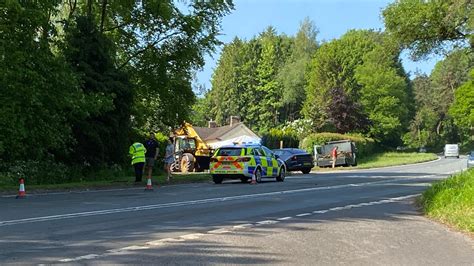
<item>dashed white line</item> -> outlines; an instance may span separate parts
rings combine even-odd
[[[330,210],[316,210],[318,211],[313,211],[314,214],[323,214],[329,211]]]
[[[303,213],[302,214],[298,214],[295,216],[299,217],[302,217],[311,215],[311,213]]]
[[[217,229],[209,231],[207,232],[210,234],[220,234],[232,232],[228,229],[222,228],[221,229]]]
[[[246,223],[248,224],[244,224],[233,226],[234,229],[241,229],[248,228],[254,226],[254,224],[252,224]]]
[[[59,261],[62,262],[72,262],[82,260],[88,260],[93,259],[99,257],[100,257],[100,255],[94,254],[88,254],[90,255],[80,256],[75,258],[67,259],[63,259]]]
[[[261,225],[268,225],[278,223],[278,221],[272,220],[264,220],[266,221],[261,221],[256,223],[256,224]]]
[[[277,195],[290,194],[322,190],[327,190],[351,187],[359,187],[369,185],[374,185],[405,180],[404,178],[397,178],[399,179],[394,179],[378,181],[339,185],[322,187],[309,188],[271,192],[255,194],[249,194],[234,196],[197,200],[178,202],[149,205],[131,207],[115,209],[108,209],[104,210],[83,212],[37,217],[20,219],[14,220],[0,221],[0,226],[7,226],[19,224],[41,222],[74,218],[112,214],[128,212],[142,211],[173,207],[194,205],[236,200],[253,198]]]
[[[60,260],[59,262],[74,262],[82,260],[89,260],[101,257],[122,254],[125,252],[136,250],[143,250],[148,249],[152,246],[158,246],[170,243],[177,243],[189,240],[194,240],[210,234],[219,234],[232,232],[232,230],[246,229],[257,225],[266,225],[278,223],[278,221],[283,221],[292,219],[291,215],[273,220],[267,220],[261,221],[251,224],[249,223],[232,226],[231,228],[221,228],[209,231],[205,234],[201,233],[189,234],[174,238],[168,238],[147,242],[143,245],[135,245],[122,248],[109,250],[105,253],[100,255],[96,254],[91,254],[74,258],[68,258]],[[296,215],[298,217],[308,216],[312,214],[323,214],[328,212],[345,210],[353,208],[357,208],[365,206],[371,206],[381,204],[392,203],[416,197],[421,194],[413,194],[410,195],[381,200],[362,203],[357,204],[353,204],[321,210],[317,210],[310,213],[304,213]]]

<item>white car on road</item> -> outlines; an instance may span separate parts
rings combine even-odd
[[[444,156],[445,158],[450,157],[454,157],[459,158],[459,145],[457,144],[446,144],[444,148]]]

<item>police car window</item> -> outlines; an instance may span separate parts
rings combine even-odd
[[[239,148],[222,148],[217,152],[217,156],[240,156],[241,154],[241,149]]]
[[[267,157],[271,157],[273,156],[273,152],[266,147],[262,147],[262,150],[263,148],[265,154]]]
[[[253,148],[252,150],[252,154],[256,156],[262,156],[258,148]]]

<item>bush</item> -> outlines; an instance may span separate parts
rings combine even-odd
[[[1,184],[17,184],[19,178],[24,178],[26,183],[33,184],[53,184],[70,182],[75,179],[80,179],[82,172],[67,166],[65,164],[56,162],[52,160],[39,161],[29,160],[24,161],[18,161],[7,163],[2,162],[0,166],[0,172]]]
[[[262,144],[267,147],[271,149],[275,149],[280,148],[280,141],[283,141],[283,146],[286,148],[298,148],[299,144],[299,141],[296,132],[294,132],[290,130],[271,129],[268,133],[263,134],[262,139]]]
[[[314,133],[307,136],[301,143],[300,148],[304,149],[312,154],[314,145],[323,145],[327,142],[331,141],[344,140],[349,140],[355,142],[359,156],[363,156],[371,154],[375,151],[375,143],[373,139],[365,137],[358,135],[354,135],[334,133],[325,132],[323,133]]]

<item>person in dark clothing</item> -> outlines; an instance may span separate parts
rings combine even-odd
[[[145,156],[146,160],[145,164],[147,173],[147,178],[151,179],[153,168],[156,160],[159,153],[158,143],[156,140],[154,133],[150,133],[149,138],[145,143],[146,152]]]

